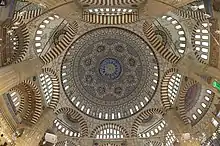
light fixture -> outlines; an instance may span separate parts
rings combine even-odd
[[[54,20],[54,17],[50,17],[52,16],[48,17],[50,20]]]
[[[59,19],[59,16],[58,15],[54,15],[55,18]]]

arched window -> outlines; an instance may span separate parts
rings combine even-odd
[[[197,123],[198,121],[202,119],[208,110],[212,102],[213,98],[213,92],[211,90],[204,88],[202,88],[200,92],[199,98],[197,102],[193,107],[187,114],[191,121],[193,125]]]
[[[183,55],[186,49],[186,39],[185,32],[182,26],[179,21],[174,18],[171,16],[162,16],[162,26],[165,20],[166,22],[171,24],[170,25],[169,27],[166,23],[165,25],[167,29],[171,32],[173,32],[177,36],[179,37],[174,37],[170,36],[172,40],[171,41],[176,43],[173,43],[173,44],[176,50],[181,55]]]
[[[195,31],[194,39],[192,43],[193,43],[195,48],[193,49],[196,51],[197,55],[199,55],[201,59],[205,61],[206,62],[208,62],[208,58],[210,50],[210,37],[209,28],[209,24],[208,22],[204,22],[200,24],[195,28],[194,33]]]
[[[17,111],[19,109],[20,103],[20,95],[15,91],[10,91],[9,94],[11,98],[11,100],[13,103]]]
[[[95,128],[92,133],[92,137],[93,137],[97,139],[120,139],[128,136],[128,134],[126,130],[122,127],[118,125],[111,123],[107,123],[109,124],[104,124]]]
[[[173,74],[168,84],[168,96],[171,104],[173,104],[177,95],[178,95],[179,90],[181,81],[181,75],[177,73]]]
[[[53,38],[54,37],[49,37],[55,33],[62,23],[67,23],[64,19],[59,17],[58,15],[54,14],[44,19],[39,25],[36,32],[35,33],[34,43],[34,47],[38,56],[41,56],[45,54],[51,47],[50,48],[50,43],[47,42],[52,40],[49,40]]]
[[[176,141],[178,141],[172,130],[170,130],[166,135],[166,139],[165,137],[166,142],[165,146],[173,146],[173,143]]]
[[[163,130],[166,124],[166,122],[162,119],[160,120],[156,123],[151,126],[149,126],[151,127],[145,130],[139,134],[138,133],[138,137],[143,138],[148,138],[152,136],[154,136],[158,134],[159,134],[159,132]]]
[[[66,126],[64,122],[63,123],[60,119],[56,119],[55,121],[54,119],[54,124],[60,132],[61,132],[67,136],[74,137],[80,137],[80,133],[76,131],[74,131],[68,128],[68,126]]]
[[[112,139],[123,138],[123,134],[121,134],[121,132],[119,130],[110,128],[108,128],[101,130],[98,134],[97,132],[96,138],[99,139]]]
[[[45,74],[40,74],[40,79],[41,87],[43,91],[45,98],[47,104],[49,104],[52,98],[53,92],[53,85],[51,77],[47,74],[43,73]]]

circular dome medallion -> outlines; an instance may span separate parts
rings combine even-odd
[[[100,64],[99,71],[101,75],[104,79],[111,80],[113,80],[119,77],[121,73],[121,65],[117,59],[111,58],[105,58]]]
[[[145,41],[137,35],[127,30],[118,28],[110,27],[112,28],[101,28],[90,31],[79,38],[72,45],[68,50],[63,60],[61,75],[62,82],[66,95],[77,108],[86,114],[95,118],[113,120],[127,117],[141,110],[151,99],[154,96],[157,85],[159,79],[158,64],[157,60],[153,52]]]

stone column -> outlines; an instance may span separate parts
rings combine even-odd
[[[207,87],[213,91],[213,92],[219,96],[220,96],[220,95],[219,91],[210,84],[208,83],[203,79],[199,76],[210,76],[218,80],[219,79],[220,81],[220,69],[212,67],[212,66],[207,65],[200,63],[194,58],[192,54],[188,54],[182,58],[176,65],[174,65],[179,71],[181,73],[195,80],[201,84]]]
[[[185,124],[181,119],[177,110],[173,108],[171,109],[169,109],[164,116],[164,118],[167,124],[168,124],[168,128],[171,129],[176,136],[176,137],[181,138],[176,135],[179,135],[180,136],[185,133],[190,133],[191,126],[190,124],[186,125]]]
[[[6,92],[23,81],[28,78],[36,75],[41,72],[43,65],[42,61],[38,58],[30,60],[26,60],[17,64],[13,64],[0,68],[0,95],[4,94]]]
[[[16,146],[38,146],[38,145],[45,133],[45,132],[47,129],[52,127],[53,123],[54,119],[55,121],[56,116],[53,110],[49,108],[45,109],[40,118],[36,124],[29,128],[24,129],[24,133],[20,136],[22,137],[17,138],[16,142]]]
[[[216,79],[220,79],[220,69],[218,68],[213,67],[205,64],[200,63],[194,56],[194,55],[190,53],[191,54],[188,54],[181,59],[176,65],[177,68],[182,72],[187,75],[190,75],[192,72],[199,75],[204,76],[210,76]]]

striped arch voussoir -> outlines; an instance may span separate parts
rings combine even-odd
[[[75,118],[79,123],[80,124],[81,132],[81,136],[84,137],[88,136],[88,128],[87,124],[85,120],[78,112],[71,108],[67,107],[63,107],[59,109],[55,112],[57,115],[62,114],[66,114],[71,115],[71,117]]]
[[[70,144],[72,146],[77,146],[73,141],[69,140],[66,141],[65,139],[65,141],[61,141],[57,142],[55,146],[65,146],[66,143]]]
[[[64,37],[60,40],[58,44],[54,46],[51,50],[44,55],[42,56],[40,56],[40,58],[43,62],[45,64],[49,63],[56,58],[65,50],[71,45],[74,38],[78,31],[78,27],[79,27],[77,22],[75,20],[74,22],[67,26],[66,31]]]
[[[18,93],[20,95],[21,99],[20,105],[18,110],[17,113],[21,113],[22,117],[22,119],[27,121],[31,123],[31,124],[35,124],[38,120],[42,112],[42,107],[40,90],[38,88],[34,83],[28,80],[26,80],[24,81],[10,90],[11,91],[13,92],[14,91]]]
[[[125,24],[127,24],[135,22],[138,20],[138,12],[133,12],[128,14],[118,15],[120,16],[114,15],[101,15],[94,13],[92,13],[84,11],[83,14],[83,20],[86,22],[94,24],[112,25]]]
[[[114,127],[118,129],[120,129],[120,130],[123,134],[124,137],[128,138],[129,136],[129,134],[125,128],[117,124],[113,123],[106,123],[101,125],[100,125],[93,129],[93,131],[91,133],[90,137],[92,138],[96,138],[96,134],[101,130],[103,130],[107,127],[110,127],[108,128],[113,127]]]
[[[183,120],[185,124],[188,124],[189,122],[188,117],[186,115],[185,102],[185,98],[186,94],[190,87],[191,87],[196,84],[197,84],[197,82],[193,80],[189,80],[185,85],[180,92],[179,97],[179,111],[181,119]]]
[[[144,146],[152,146],[150,145],[155,146],[163,146],[163,143],[159,141],[147,141]]]
[[[157,37],[155,33],[155,31],[153,25],[154,24],[148,24],[148,22],[144,22],[143,27],[143,31],[148,40],[155,50],[165,59],[169,62],[175,64],[181,59],[179,58],[181,57],[177,56],[161,43],[161,42]]]
[[[164,109],[154,108],[150,108],[152,109],[149,109],[141,113],[135,120],[132,126],[131,133],[131,137],[137,137],[137,133],[139,125],[140,125],[145,118],[151,115],[157,114],[164,115]]]
[[[60,91],[59,79],[58,78],[55,71],[53,69],[49,68],[44,68],[42,72],[42,73],[47,74],[49,75],[52,81],[53,87],[52,98],[49,104],[49,108],[51,108],[55,110],[55,108],[56,108],[59,101]]]
[[[103,6],[103,5],[107,6],[105,5],[111,6],[118,5],[122,6],[127,5],[138,5],[144,2],[146,0],[109,0],[105,1],[101,0],[79,0],[79,3],[83,5],[99,5]]]
[[[166,111],[167,110],[171,108],[171,104],[169,100],[168,93],[168,85],[171,78],[174,73],[178,72],[178,70],[174,68],[170,68],[172,69],[167,70],[165,73],[161,82],[161,100],[162,104]]]
[[[29,88],[30,90],[27,92],[31,93],[30,92],[31,89],[32,90],[34,94],[35,95],[31,95],[30,99],[28,99],[28,103],[29,102],[35,101],[34,111],[32,112],[33,114],[30,122],[33,124],[35,124],[38,120],[41,115],[42,111],[42,104],[40,91],[38,87],[32,82],[30,80],[26,80],[21,83],[22,84],[27,88],[29,87]],[[27,115],[26,118],[29,118],[29,115]]]
[[[207,18],[202,11],[198,11],[188,10],[179,9],[175,9],[173,12],[179,16],[181,16],[183,18],[190,19],[188,18],[194,19],[199,21],[203,21],[207,20]]]
[[[27,53],[30,40],[29,35],[29,31],[26,25],[22,22],[18,25],[17,26],[18,28],[14,30],[15,34],[15,36],[18,40],[18,43],[14,49],[14,52],[11,57],[9,62],[7,63],[9,64],[14,63],[18,63],[22,61],[25,57],[26,53]]]

